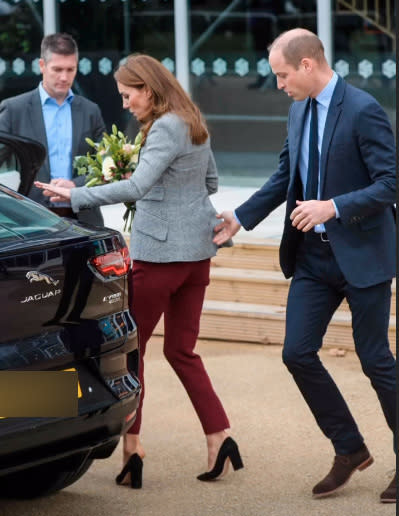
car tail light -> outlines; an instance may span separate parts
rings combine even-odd
[[[129,252],[127,247],[124,247],[117,250],[114,250],[90,259],[90,264],[99,275],[104,279],[112,279],[116,277],[120,277],[126,275],[130,269],[131,263]]]

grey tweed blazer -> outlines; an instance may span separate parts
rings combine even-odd
[[[186,123],[175,114],[168,113],[156,120],[149,131],[145,144],[141,149],[139,163],[131,179],[95,187],[80,187],[71,190],[71,205],[75,212],[97,206],[133,201],[137,201],[130,243],[132,259],[158,263],[196,261],[206,259],[216,255],[217,247],[212,241],[214,227],[218,222],[215,209],[209,199],[209,195],[217,191],[218,183],[217,169],[211,149],[209,139],[202,145],[193,145],[190,140]]]

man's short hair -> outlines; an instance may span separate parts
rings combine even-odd
[[[76,55],[78,58],[78,47],[76,42],[70,34],[64,33],[54,33],[56,34],[51,34],[44,37],[41,43],[41,57],[46,63],[51,59],[51,55],[54,54],[67,55],[65,56]]]
[[[297,70],[303,58],[312,58],[321,63],[325,62],[324,47],[321,41],[317,35],[305,29],[292,29],[292,30],[284,32],[275,39],[269,47],[269,53],[273,50],[280,50],[287,64],[291,65]]]

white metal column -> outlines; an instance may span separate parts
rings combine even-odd
[[[190,84],[189,61],[189,39],[188,6],[188,0],[174,0],[174,19],[175,41],[175,52],[176,72],[176,76],[183,88],[190,94]]]
[[[319,37],[323,43],[325,50],[325,55],[328,62],[330,66],[334,66],[332,61],[333,57],[332,30],[332,17],[331,0],[317,0],[317,31]]]
[[[56,4],[56,0],[43,0],[43,30],[44,36],[57,32],[57,19]]]

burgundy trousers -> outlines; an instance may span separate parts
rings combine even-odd
[[[140,434],[144,393],[144,360],[146,345],[163,313],[164,317],[164,355],[178,376],[187,392],[199,418],[205,434],[210,434],[229,428],[229,422],[222,405],[213,388],[200,356],[194,352],[199,330],[200,319],[206,287],[209,283],[210,260],[190,262],[155,263],[135,261],[129,280],[129,307],[138,327],[140,353],[139,376],[142,386],[142,392],[135,422],[129,430],[131,434]]]

